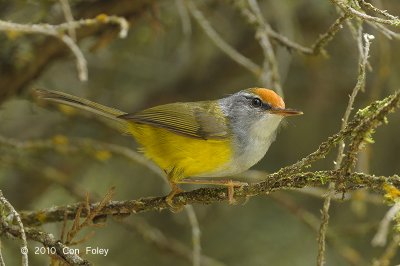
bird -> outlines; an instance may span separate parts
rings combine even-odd
[[[271,144],[275,140],[278,128],[284,118],[304,114],[300,111],[286,108],[283,99],[271,89],[255,87],[239,91],[223,98],[215,100],[203,101],[170,103],[156,106],[134,113],[128,113],[79,97],[58,91],[39,89],[33,89],[38,99],[66,105],[87,111],[105,119],[121,132],[130,135],[137,141],[144,156],[151,160],[165,172],[171,189],[170,193],[166,197],[166,202],[173,208],[173,199],[176,194],[184,191],[178,186],[183,183],[214,185],[223,185],[228,187],[228,201],[233,202],[233,187],[244,186],[245,182],[233,181],[227,177],[244,172],[261,160],[267,152]]]

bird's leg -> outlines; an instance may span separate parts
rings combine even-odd
[[[244,182],[229,180],[212,180],[192,179],[182,179],[178,181],[176,182],[178,183],[187,184],[191,184],[212,185],[219,185],[226,186],[228,189],[228,200],[229,204],[234,204],[235,202],[233,195],[234,197],[234,187],[239,187],[246,186],[249,184],[245,182]]]
[[[179,193],[183,192],[183,190],[179,188],[176,182],[169,180],[169,184],[171,188],[171,190],[169,194],[167,195],[166,200],[167,204],[171,207],[174,212],[176,212],[182,209],[174,205],[173,200],[174,196]]]

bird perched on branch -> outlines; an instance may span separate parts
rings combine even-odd
[[[302,112],[285,108],[285,104],[281,97],[271,90],[263,88],[250,88],[238,92],[222,99],[206,101],[173,103],[152,107],[136,113],[131,114],[78,97],[61,92],[36,89],[37,98],[67,105],[88,111],[109,121],[121,131],[134,137],[139,144],[146,157],[155,162],[167,175],[171,190],[165,201],[173,207],[173,197],[178,193],[183,191],[177,186],[181,183],[226,185],[229,189],[229,200],[233,201],[233,187],[246,185],[246,183],[224,179],[229,176],[243,172],[255,164],[264,157],[271,143],[275,140],[276,130],[284,117],[303,114]]]

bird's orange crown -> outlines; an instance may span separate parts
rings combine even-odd
[[[285,108],[285,104],[282,98],[272,90],[264,88],[251,88],[249,91],[259,96],[262,101],[269,104],[274,108],[286,109]]]

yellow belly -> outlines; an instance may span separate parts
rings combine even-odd
[[[177,134],[166,129],[143,124],[132,123],[130,132],[141,146],[146,157],[152,160],[169,175],[169,177],[173,182],[186,177],[192,177],[207,174],[211,174],[222,168],[229,162],[232,156],[231,145],[228,139],[214,140],[207,140],[199,139]]]

